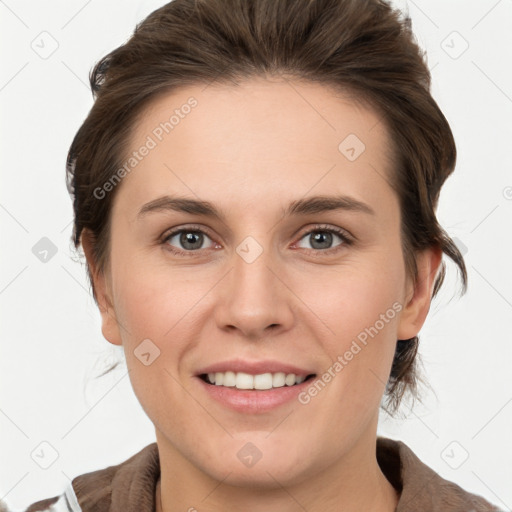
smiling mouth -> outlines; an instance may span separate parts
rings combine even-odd
[[[314,378],[317,374],[301,375],[297,375],[293,373],[276,372],[274,373],[266,373],[254,375],[242,372],[237,372],[228,371],[224,372],[218,372],[198,375],[205,382],[210,385],[234,388],[242,390],[265,390],[296,386]]]

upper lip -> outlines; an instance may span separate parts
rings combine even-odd
[[[251,361],[239,359],[224,361],[215,363],[202,368],[197,373],[197,375],[220,372],[224,372],[231,371],[235,373],[240,372],[255,375],[266,373],[273,373],[282,372],[288,374],[292,373],[296,375],[305,377],[315,372],[309,370],[275,360],[267,360]]]

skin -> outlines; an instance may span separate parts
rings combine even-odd
[[[113,206],[109,263],[103,272],[93,262],[91,234],[85,231],[82,240],[102,315],[102,331],[108,342],[123,346],[134,392],[155,427],[161,463],[161,482],[157,489],[157,511],[170,512],[187,510],[210,511],[234,510],[269,511],[395,511],[399,496],[378,467],[375,452],[379,407],[393,359],[396,340],[417,335],[427,315],[442,252],[434,247],[417,254],[419,278],[416,284],[406,273],[401,247],[399,202],[387,180],[390,176],[390,139],[377,114],[319,84],[255,77],[239,85],[189,86],[152,101],[136,124],[129,150],[137,150],[156,127],[193,95],[199,103],[121,182]],[[209,399],[194,374],[203,366],[238,356],[248,360],[275,359],[323,373],[347,350],[359,333],[376,322],[397,301],[403,308],[306,406],[295,400],[263,414],[242,414]],[[376,215],[353,211],[332,211],[283,218],[283,208],[303,196],[347,194],[369,205]],[[137,216],[143,205],[166,194],[209,201],[224,213],[225,221],[189,213],[159,211]],[[334,233],[328,255],[312,238],[320,225],[347,230],[356,240],[349,246]],[[179,236],[163,241],[170,229],[198,225],[207,232],[191,251],[180,244]],[[349,161],[338,149],[339,144],[352,132],[367,146],[355,161]],[[249,264],[235,250],[248,235],[254,238],[264,251]],[[133,352],[147,338],[159,348],[161,355],[146,367]],[[251,468],[241,463],[236,454],[248,441],[257,446],[263,457]],[[185,253],[182,257],[169,252],[170,246]]]

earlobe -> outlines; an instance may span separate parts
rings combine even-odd
[[[417,336],[426,319],[430,307],[436,276],[442,260],[442,250],[436,245],[418,253],[417,258],[418,276],[412,288],[412,293],[405,294],[404,305],[398,326],[397,339],[406,340]]]
[[[115,345],[122,345],[121,337],[113,303],[110,283],[107,276],[104,271],[98,268],[94,255],[95,239],[93,234],[85,227],[81,235],[81,242],[87,262],[92,281],[93,291],[101,315],[102,323],[102,333],[106,340]]]

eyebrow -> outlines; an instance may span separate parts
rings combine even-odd
[[[370,215],[375,215],[375,211],[367,204],[349,196],[344,195],[330,196],[321,195],[297,200],[289,204],[288,208],[283,211],[284,216],[301,215],[308,215],[330,211],[348,211],[364,213]],[[209,201],[199,200],[180,197],[175,197],[166,195],[151,201],[142,206],[137,216],[140,218],[152,212],[173,211],[199,215],[218,219],[225,223],[225,215],[220,211]]]

